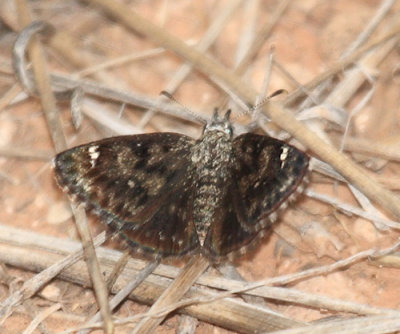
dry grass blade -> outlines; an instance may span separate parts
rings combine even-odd
[[[62,305],[58,303],[49,307],[38,315],[35,318],[26,329],[22,334],[29,334],[33,333],[38,325],[50,315],[60,309],[61,309]]]
[[[400,321],[398,317],[390,315],[385,316],[371,316],[355,319],[335,320],[319,324],[314,324],[305,328],[298,328],[275,332],[274,334],[334,334],[338,333],[347,334],[379,334],[397,332],[400,328]]]

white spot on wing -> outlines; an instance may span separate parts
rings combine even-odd
[[[287,159],[289,148],[288,146],[284,145],[282,149],[282,152],[280,156],[281,164],[281,168],[283,168],[285,164],[286,159]]]
[[[277,214],[276,212],[272,212],[269,216],[268,218],[269,218],[271,222],[275,222],[277,218]]]
[[[56,158],[54,157],[51,162],[52,168],[55,169],[56,165]]]
[[[99,153],[98,150],[99,146],[97,145],[93,145],[88,148],[88,151],[90,158],[91,167],[93,168],[95,165],[96,161],[100,155],[100,151]]]

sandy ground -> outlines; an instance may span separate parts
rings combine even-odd
[[[18,102],[6,100],[12,89],[21,92],[11,68],[11,51],[18,29],[18,13],[11,1],[3,0],[0,16],[0,224],[66,239],[79,239],[65,196],[55,183],[50,160],[55,151],[39,99],[25,96]],[[250,85],[261,91],[272,47],[276,64],[272,69],[268,93],[283,89],[288,91],[273,99],[281,101],[300,84],[305,84],[336,64],[372,21],[384,1],[367,0],[333,1],[307,0],[291,1],[256,57],[248,66],[248,71],[242,78],[244,85]],[[270,238],[263,239],[257,248],[235,263],[238,271],[248,281],[261,280],[334,263],[364,250],[391,247],[400,235],[396,229],[377,229],[372,220],[344,213],[335,205],[303,195],[282,214]],[[379,144],[392,152],[399,152],[399,50],[394,47],[374,66],[357,64],[367,78],[343,105],[334,100],[326,102],[326,92],[317,96],[315,109],[309,109],[305,125],[338,148],[344,142],[345,154],[368,171],[371,178],[395,193],[400,187],[398,155],[383,155],[369,144]],[[92,66],[129,55],[138,55],[158,47],[150,41],[124,28],[118,20],[112,20],[94,4],[45,0],[28,3],[33,18],[47,21],[75,40],[75,52],[84,59],[90,59]],[[400,277],[395,256],[392,264],[384,266],[367,258],[342,269],[293,283],[288,286],[305,292],[383,308],[398,309],[400,297]],[[38,328],[28,333],[58,333],[84,323],[96,302],[91,289],[56,279],[25,303],[15,308],[0,326],[0,333],[23,333],[37,314],[58,302],[61,306],[57,311],[48,315],[42,324],[48,329]],[[192,45],[198,42],[227,5],[228,1],[151,1],[124,1],[130,8],[159,27]],[[102,69],[97,69],[88,79],[99,80],[114,88],[145,94],[155,100],[182,63],[182,59],[167,50]],[[246,51],[251,40],[276,9],[278,1],[247,1],[235,11],[207,54],[228,68],[233,68],[237,58]],[[128,105],[121,111],[121,103],[98,99],[96,100],[125,123],[134,125],[139,132],[173,131],[199,138],[202,126],[176,117],[159,114],[152,115],[143,127],[146,110]],[[192,72],[173,95],[182,104],[207,118],[226,94],[199,72]],[[396,217],[374,202],[362,208],[347,184],[313,170],[308,189],[329,196],[371,215],[379,215],[383,219],[397,221]],[[77,131],[72,125],[69,103],[60,102],[58,106],[68,147],[117,134],[114,130],[86,117]],[[348,317],[353,314],[269,300],[268,306],[292,319],[308,322],[331,316]],[[0,278],[0,302],[37,273],[3,263]],[[68,60],[53,46],[46,46],[47,63],[51,70],[69,75],[84,69]],[[365,44],[389,30],[396,11],[400,9],[398,3],[379,20],[377,28],[363,40]],[[120,318],[146,311],[148,307],[127,300],[115,313]],[[176,313],[167,317],[156,333],[175,333],[181,316]],[[229,330],[200,321],[196,333],[223,333]],[[357,139],[365,140],[372,150],[361,154],[351,142]],[[341,71],[327,86],[327,91],[333,91],[347,76]],[[104,229],[95,216],[89,214],[93,235]],[[24,152],[17,152],[18,158],[3,151],[3,147],[13,151],[21,147],[34,156],[31,160]],[[133,325],[117,328],[117,333],[129,333]],[[234,121],[246,126],[251,117],[245,116]],[[297,114],[301,109],[301,102],[290,106]],[[118,241],[113,240],[107,247],[120,248]],[[295,80],[290,79],[279,67],[284,68]],[[345,135],[346,120],[349,116],[348,130]],[[297,140],[291,142],[305,150]],[[43,151],[44,159],[36,158]],[[234,104],[234,114],[240,111]]]

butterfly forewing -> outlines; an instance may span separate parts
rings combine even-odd
[[[194,230],[190,225],[191,212],[189,200],[193,191],[191,178],[188,173],[190,150],[195,142],[192,138],[172,133],[156,133],[150,134],[109,138],[70,149],[57,155],[54,161],[55,172],[58,183],[69,193],[92,208],[128,241],[131,245],[135,245],[151,252],[166,249],[161,252],[171,255],[187,252],[196,247],[197,238]]]
[[[246,133],[234,139],[233,146],[235,159],[234,172],[240,198],[239,205],[237,210],[243,229],[250,231],[258,231],[266,226],[270,223],[268,217],[281,206],[296,189],[302,181],[308,169],[308,164],[309,160],[307,155],[294,147],[279,140],[266,136],[257,135],[257,134]]]

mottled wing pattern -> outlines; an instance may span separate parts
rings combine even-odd
[[[193,220],[193,212],[192,207],[194,190],[186,191],[184,186],[168,193],[168,201],[160,201],[158,206],[152,217],[141,223],[140,225],[127,223],[119,232],[119,236],[126,240],[128,244],[134,248],[140,247],[143,251],[151,253],[158,253],[161,257],[176,256],[181,256],[199,250],[200,245],[198,239]]]
[[[297,188],[302,181],[308,169],[308,157],[296,148],[281,141],[270,137],[248,133],[233,139],[233,156],[231,160],[232,176],[232,183],[220,186],[227,188],[223,191],[224,197],[222,204],[216,209],[214,218],[207,235],[202,252],[210,259],[215,262],[222,260],[231,255],[243,252],[259,234],[262,229],[267,232],[266,227],[275,219],[276,211]]]
[[[309,159],[306,154],[294,147],[282,141],[269,137],[250,133],[246,133],[235,138],[233,143],[234,155],[234,172],[233,178],[237,185],[238,191],[240,198],[237,202],[236,211],[242,227],[249,232],[256,232],[266,227],[270,222],[275,220],[276,216],[276,211],[300,185],[308,169]]]
[[[230,255],[234,256],[239,254],[246,249],[253,240],[257,237],[258,233],[250,231],[244,228],[237,213],[237,209],[241,204],[236,183],[227,184],[225,195],[221,206],[216,209],[214,222],[210,227],[202,250],[203,254],[213,262],[220,262],[226,260]]]
[[[154,133],[148,134],[108,138],[73,148],[57,155],[54,160],[54,167],[57,181],[62,188],[78,201],[84,203],[98,214],[132,246],[137,247],[149,252],[162,253],[161,255],[182,255],[198,247],[198,242],[192,219],[192,200],[193,188],[192,176],[188,174],[190,163],[190,150],[195,142],[192,138],[172,133]]]

